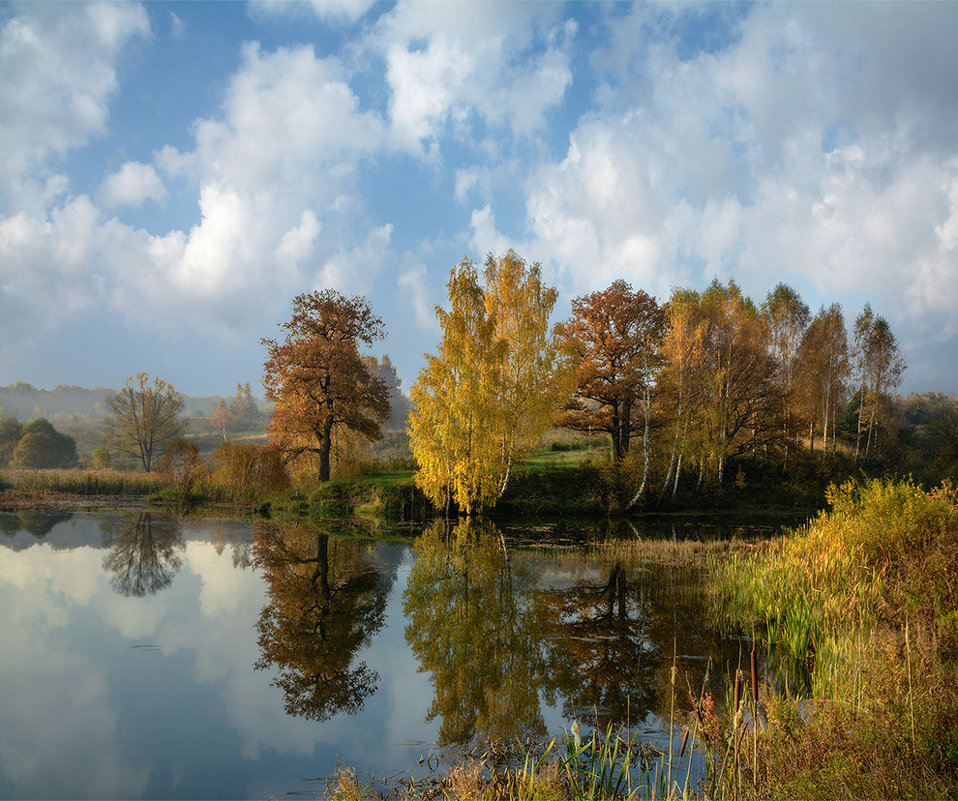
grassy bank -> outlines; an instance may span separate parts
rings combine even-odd
[[[765,680],[757,702],[760,725],[744,735],[725,725],[748,744],[719,782],[718,792],[725,797],[762,798],[958,798],[958,497],[950,486],[928,493],[910,483],[874,482],[844,485],[830,493],[831,509],[793,536],[768,544],[761,554],[736,555],[712,565],[713,609],[718,624],[764,640],[769,650]]]

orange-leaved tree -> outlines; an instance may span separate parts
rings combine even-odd
[[[287,463],[309,455],[317,458],[319,481],[330,479],[330,456],[336,432],[341,428],[356,432],[371,441],[381,438],[380,424],[389,416],[388,390],[381,380],[370,374],[359,352],[360,343],[368,345],[384,336],[384,325],[363,296],[348,297],[329,289],[297,295],[293,301],[291,319],[279,327],[286,333],[283,342],[263,339],[268,356],[264,364],[264,386],[267,398],[276,404],[268,430],[270,444],[282,452]]]
[[[665,329],[665,313],[655,300],[642,290],[635,290],[625,281],[617,280],[605,290],[576,298],[572,303],[572,316],[561,328],[567,347],[571,350],[579,385],[566,408],[557,419],[557,424],[578,430],[606,431],[610,434],[614,460],[619,461],[627,454],[631,440],[642,425],[646,442],[646,476],[648,471],[648,437],[651,397],[662,362],[661,348]],[[636,411],[641,411],[641,417],[633,416]]]

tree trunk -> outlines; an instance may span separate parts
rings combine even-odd
[[[327,417],[323,424],[318,451],[320,461],[319,472],[319,482],[326,482],[330,480],[330,457],[331,449],[332,417]]]

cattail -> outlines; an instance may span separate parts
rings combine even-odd
[[[681,760],[688,741],[690,730],[686,728],[685,733],[684,731],[683,739],[681,744],[679,756],[679,760]]]
[[[700,711],[699,706],[694,695],[690,689],[689,694],[690,698],[694,711],[699,723],[703,730],[705,729],[705,725]]]
[[[742,675],[742,669],[737,669],[736,671],[734,689],[734,711],[736,714],[739,710],[741,697]]]
[[[758,678],[757,657],[753,643],[753,648],[750,655],[751,686],[753,703],[756,711],[758,707]]]

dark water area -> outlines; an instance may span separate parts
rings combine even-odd
[[[630,725],[641,740],[661,750],[668,749],[670,709],[689,710],[687,683],[721,697],[729,669],[747,646],[709,631],[703,620],[701,575],[695,567],[651,562],[637,566],[586,557],[580,545],[609,537],[707,538],[763,536],[778,529],[774,523],[745,524],[710,520],[639,521],[624,531],[564,522],[537,529],[484,525],[428,527],[410,541],[344,537],[314,526],[187,519],[152,512],[124,511],[112,513],[0,513],[0,798],[257,798],[320,794],[339,763],[354,767],[360,777],[422,775],[430,753],[449,761],[470,745],[493,738],[560,736],[572,723]],[[678,681],[671,684],[673,657]]]

